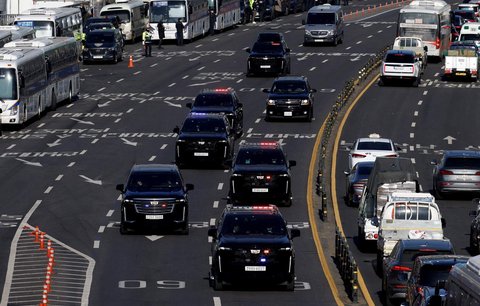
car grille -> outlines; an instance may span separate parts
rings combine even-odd
[[[138,214],[158,215],[172,213],[175,205],[175,199],[149,199],[141,200],[135,199],[134,202],[135,209]]]
[[[258,65],[276,65],[281,63],[282,59],[282,58],[269,57],[263,58],[250,58],[251,63]]]
[[[276,104],[287,105],[297,105],[301,104],[301,100],[297,99],[279,99],[274,101],[276,101]]]
[[[328,34],[328,31],[312,31],[310,32],[312,35],[319,36],[324,36]]]

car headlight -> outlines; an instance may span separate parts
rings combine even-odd
[[[232,176],[235,177],[240,177],[243,175],[238,173],[233,173]]]
[[[311,102],[307,99],[303,99],[302,101],[301,99],[301,105],[309,105],[310,103]]]
[[[177,139],[176,143],[177,142],[178,143],[182,143],[187,142],[183,139]]]
[[[123,202],[126,203],[133,203],[133,200],[129,199],[124,199]]]
[[[228,247],[219,247],[219,250],[222,251],[229,251],[232,249]]]
[[[267,103],[269,105],[275,105],[275,100],[269,99]]]
[[[309,30],[305,30],[305,34],[307,35],[311,35],[311,32]]]
[[[18,105],[13,107],[10,109],[10,114],[13,115],[17,115],[19,107]]]
[[[179,198],[181,199],[176,199],[175,202],[178,203],[184,203],[187,201],[183,198]]]
[[[85,52],[89,52],[89,49],[84,47],[83,50]]]

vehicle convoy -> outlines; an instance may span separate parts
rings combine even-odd
[[[176,165],[166,164],[137,164],[132,167],[126,184],[117,184],[116,189],[121,192],[121,209],[120,234],[126,234],[133,230],[138,230],[147,229],[157,231],[174,230],[178,230],[183,234],[188,234],[189,230],[188,219],[188,209],[189,205],[188,196],[188,191],[193,190],[194,186],[191,184],[184,184],[180,171]]]
[[[227,205],[217,225],[208,229],[208,236],[213,238],[212,249],[212,263],[209,275],[210,285],[216,290],[222,290],[226,284],[264,284],[284,285],[286,290],[293,291],[295,279],[295,252],[292,241],[293,238],[300,236],[300,232],[297,228],[288,231],[286,222],[278,209],[275,205],[233,206]]]
[[[401,157],[393,158],[377,157],[375,163],[363,192],[359,205],[357,222],[358,226],[358,234],[360,247],[365,248],[367,241],[375,242],[378,238],[378,228],[382,209],[387,202],[388,196],[395,192],[407,192],[414,193],[419,191],[416,173],[411,159]]]
[[[478,55],[476,51],[471,49],[469,46],[465,46],[465,48],[461,48],[459,44],[456,44],[455,47],[447,51],[445,58],[444,73],[444,78],[452,78],[457,77],[469,79],[478,80]]]
[[[377,245],[377,262],[380,267],[384,257],[388,257],[398,240],[403,239],[444,239],[443,229],[445,222],[440,213],[439,207],[435,202],[435,198],[429,193],[398,193],[396,192],[389,195],[387,202],[382,210],[379,225]]]
[[[281,145],[277,142],[265,142],[256,143],[245,143],[241,144],[238,152],[232,166],[232,173],[230,179],[229,201],[234,204],[263,203],[271,203],[277,205],[292,206],[292,193],[290,168],[296,165],[296,161],[292,160],[287,160],[286,155]]]
[[[379,85],[385,85],[389,82],[394,81],[405,81],[410,82],[416,88],[420,83],[424,65],[422,61],[417,56],[416,52],[409,50],[388,50],[384,58],[380,70],[380,78]]]
[[[395,50],[410,50],[415,52],[416,56],[421,62],[423,70],[427,67],[428,54],[428,47],[424,43],[422,39],[417,37],[397,37],[394,42],[392,49]]]

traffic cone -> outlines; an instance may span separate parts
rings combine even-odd
[[[133,68],[134,66],[133,61],[133,57],[131,54],[129,58],[128,68]]]

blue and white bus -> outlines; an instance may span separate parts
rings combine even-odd
[[[227,28],[232,27],[236,25],[240,22],[241,18],[240,7],[240,1],[236,0],[208,0],[209,9],[211,14],[214,14],[214,19],[215,21],[213,27],[215,31],[220,31]]]
[[[59,37],[57,38],[38,38],[33,40],[15,41],[6,44],[0,51],[0,98],[4,102],[1,104],[2,112],[0,116],[3,124],[23,124],[35,116],[40,117],[47,108],[55,110],[59,101],[72,101],[74,97],[78,95],[80,86],[79,49],[78,42],[73,38]]]
[[[149,2],[149,19],[150,27],[154,29],[153,38],[151,39],[158,40],[158,35],[157,22],[162,21],[165,28],[165,40],[172,40],[176,39],[176,28],[175,24],[180,17],[184,25],[184,39],[191,40],[199,36],[206,35],[209,31],[210,27],[209,10],[207,1],[203,0],[154,0]]]

